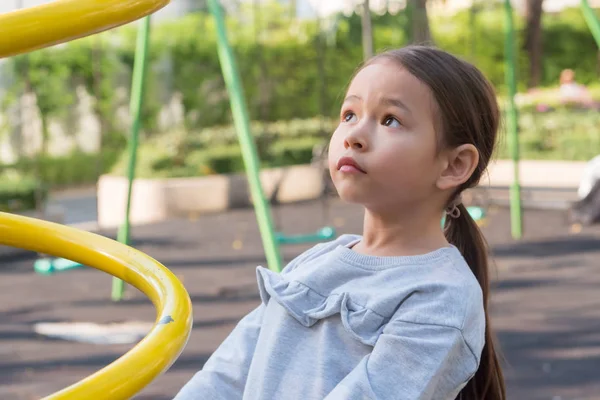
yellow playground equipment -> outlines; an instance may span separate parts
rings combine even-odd
[[[182,283],[165,267],[147,255],[128,246],[98,235],[53,223],[4,213],[0,213],[0,244],[17,247],[67,258],[98,269],[117,277],[135,286],[150,298],[157,310],[156,322],[148,335],[127,353],[110,365],[79,382],[46,398],[53,399],[129,399],[146,386],[154,379],[169,368],[183,350],[187,342],[192,326],[191,301]]]
[[[7,57],[70,41],[114,28],[134,21],[157,11],[168,4],[170,0],[57,0],[49,3],[0,15],[0,58]]]
[[[21,248],[65,258],[99,269],[136,287],[151,299],[157,311],[156,321],[149,334],[127,353],[111,364],[92,375],[73,385],[47,397],[46,399],[128,399],[132,397],[170,367],[183,351],[192,329],[192,310],[190,298],[181,282],[165,267],[150,257],[130,247],[107,238],[87,232],[48,222],[0,212],[0,244]],[[147,16],[168,4],[170,0],[58,0],[51,3],[0,15],[0,58],[27,52],[101,32]]]

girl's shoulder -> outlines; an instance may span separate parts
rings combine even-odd
[[[266,305],[273,298],[301,323],[310,326],[319,320],[335,314],[340,314],[345,327],[365,344],[373,345],[385,327],[391,322],[432,325],[447,325],[461,330],[472,324],[480,326],[482,306],[481,289],[457,249],[453,247],[444,248],[426,255],[414,257],[379,257],[359,255],[351,249],[353,244],[362,238],[357,235],[343,235],[335,240],[319,244],[304,252],[289,263],[280,275],[259,266],[257,273],[261,298]]]

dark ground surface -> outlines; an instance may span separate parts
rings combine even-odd
[[[484,231],[493,250],[496,263],[491,316],[506,358],[505,371],[510,399],[551,400],[600,399],[600,229],[594,228],[571,234],[563,211],[526,211],[525,216],[526,238],[519,243],[510,239],[509,215],[506,209],[491,210]],[[0,400],[37,399],[69,385],[107,365],[130,349],[132,345],[95,345],[47,339],[33,332],[34,323],[56,321],[81,321],[104,322],[140,320],[154,321],[154,308],[137,289],[128,288],[128,299],[117,305],[110,301],[111,277],[92,269],[82,269],[51,277],[36,275],[32,269],[32,258],[0,259]],[[255,266],[264,263],[261,244],[253,212],[249,210],[238,210],[225,214],[204,216],[194,221],[178,220],[133,229],[135,246],[154,257],[173,270],[184,282],[192,298],[194,310],[194,329],[186,349],[172,368],[143,391],[136,399],[171,399],[176,392],[198,369],[244,314],[259,303],[255,280]],[[322,216],[319,202],[281,207],[279,214],[287,232],[313,231],[319,226]],[[339,233],[360,232],[362,218],[358,208],[333,201],[330,213]],[[306,249],[308,245],[284,247],[287,261]],[[241,249],[232,244],[237,240],[242,242]]]

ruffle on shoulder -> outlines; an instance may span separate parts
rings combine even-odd
[[[374,346],[382,331],[388,319],[365,307],[357,304],[351,300],[351,294],[345,292],[339,293],[332,293],[326,296],[319,294],[309,287],[298,281],[290,280],[286,277],[262,267],[257,267],[257,277],[259,290],[262,302],[266,305],[271,298],[281,305],[288,313],[304,326],[310,327],[321,320],[339,313],[344,327],[354,338],[367,345]]]

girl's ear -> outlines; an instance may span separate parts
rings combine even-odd
[[[466,182],[471,176],[477,167],[479,162],[479,153],[475,146],[471,144],[464,144],[444,153],[442,156],[446,158],[444,163],[445,167],[441,172],[437,180],[436,185],[440,190],[445,190],[457,188]]]

